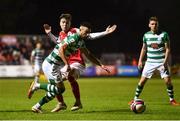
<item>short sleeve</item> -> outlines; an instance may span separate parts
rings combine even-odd
[[[144,33],[143,39],[143,43],[146,43],[147,40]]]
[[[169,40],[170,42],[170,40],[169,36],[167,32],[165,32],[164,35],[164,40],[163,38],[164,43],[167,43]]]

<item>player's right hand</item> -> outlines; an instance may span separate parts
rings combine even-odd
[[[138,63],[138,69],[140,69],[144,66],[143,65],[141,61],[139,62]]]
[[[46,34],[50,33],[51,31],[51,26],[47,24],[44,24],[43,26]]]
[[[138,69],[141,74],[143,69],[143,64],[144,63],[140,62],[138,64]]]

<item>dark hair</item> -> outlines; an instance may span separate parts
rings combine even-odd
[[[64,18],[71,21],[72,19],[72,15],[67,13],[64,14],[64,13],[60,15],[59,19],[62,20],[60,19]]]
[[[90,23],[88,22],[82,22],[80,25],[80,26],[84,26],[88,28],[89,29],[93,28],[92,27]]]
[[[155,16],[153,16],[149,18],[149,21],[157,21],[158,23],[158,18]]]

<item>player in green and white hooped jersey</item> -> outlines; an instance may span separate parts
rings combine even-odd
[[[67,79],[70,84],[73,95],[75,99],[74,105],[72,106],[71,111],[75,111],[83,108],[81,101],[80,90],[79,86],[78,81],[77,81],[80,76],[80,74],[84,72],[85,68],[84,58],[82,56],[81,51],[77,51],[76,53],[71,54],[70,58],[68,58],[72,72],[66,73],[66,72],[64,73],[63,67],[61,70],[62,77],[65,79]],[[71,14],[65,13],[64,15],[64,13],[60,15],[59,24],[62,31],[60,31],[59,36],[59,37],[54,36],[51,32],[51,26],[47,25],[49,24],[44,24],[44,28],[46,33],[51,39],[53,41],[56,43],[60,42],[66,37],[70,35],[78,32],[80,30],[77,28],[72,28],[71,25],[71,21],[72,17]],[[112,25],[114,26],[108,26],[105,31],[102,32],[90,33],[88,37],[88,40],[93,40],[102,37],[111,33],[116,30],[116,25]],[[58,111],[67,109],[67,106],[64,100],[64,99],[63,95],[60,94],[56,96],[58,103],[54,109],[50,112],[58,112]]]
[[[68,62],[67,59],[70,54],[74,52],[79,48],[84,48],[85,46],[83,39],[84,38],[86,38],[90,32],[90,25],[89,27],[87,23],[86,25],[81,25],[80,28],[80,32],[71,36],[69,36],[66,38],[60,43],[56,45],[54,49],[44,61],[42,66],[43,70],[43,71],[49,82],[48,84],[42,84],[34,82],[32,83],[28,92],[28,97],[31,98],[35,90],[40,89],[47,91],[46,95],[36,104],[32,107],[32,110],[35,112],[41,113],[41,106],[53,99],[57,94],[62,93],[66,90],[65,89],[61,75],[60,70],[63,66],[65,66],[67,71],[70,71],[70,67]]]
[[[169,69],[168,60],[170,52],[170,42],[168,34],[166,32],[160,31],[158,29],[158,21],[157,17],[151,17],[149,20],[149,25],[150,31],[144,34],[143,40],[143,44],[140,55],[138,66],[139,69],[142,69],[143,65],[143,60],[146,53],[147,55],[147,59],[145,63],[145,65],[143,69],[141,78],[136,89],[135,94],[134,100],[138,98],[140,95],[147,80],[150,79],[156,69],[157,70],[160,72],[161,78],[163,78],[166,84],[167,88],[167,92],[169,96],[171,106],[172,105],[180,105],[174,99],[174,94],[173,87],[170,76]],[[130,104],[132,102],[131,100]]]
[[[39,81],[39,77],[42,72],[42,63],[44,59],[44,50],[42,48],[42,43],[41,42],[37,42],[36,44],[36,48],[31,52],[31,58],[30,56],[31,63],[33,67],[35,78],[34,76],[34,81],[38,82]]]
[[[41,106],[53,99],[55,96],[59,94],[64,92],[65,89],[61,75],[60,69],[65,66],[67,71],[69,72],[71,69],[67,59],[68,59],[68,56],[74,52],[79,48],[83,50],[86,50],[85,44],[83,39],[85,39],[88,35],[90,31],[90,27],[89,24],[85,23],[81,24],[79,33],[74,34],[66,38],[59,44],[57,44],[53,51],[50,54],[45,60],[43,63],[43,71],[47,78],[49,82],[48,84],[42,84],[33,82],[31,85],[31,86],[28,93],[28,96],[30,99],[35,90],[40,89],[46,90],[47,92],[45,96],[36,104],[32,107],[32,111],[40,113],[42,112],[41,110]],[[94,60],[94,62],[100,66],[107,71],[108,71],[98,60]]]

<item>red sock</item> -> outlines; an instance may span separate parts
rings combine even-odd
[[[74,78],[75,77],[69,76],[68,79],[71,85],[73,94],[74,94],[74,96],[76,99],[76,101],[80,101],[80,95],[79,86],[77,82]]]
[[[59,101],[57,102],[64,103],[64,100],[62,95],[60,94],[58,95],[56,95],[57,100]]]

